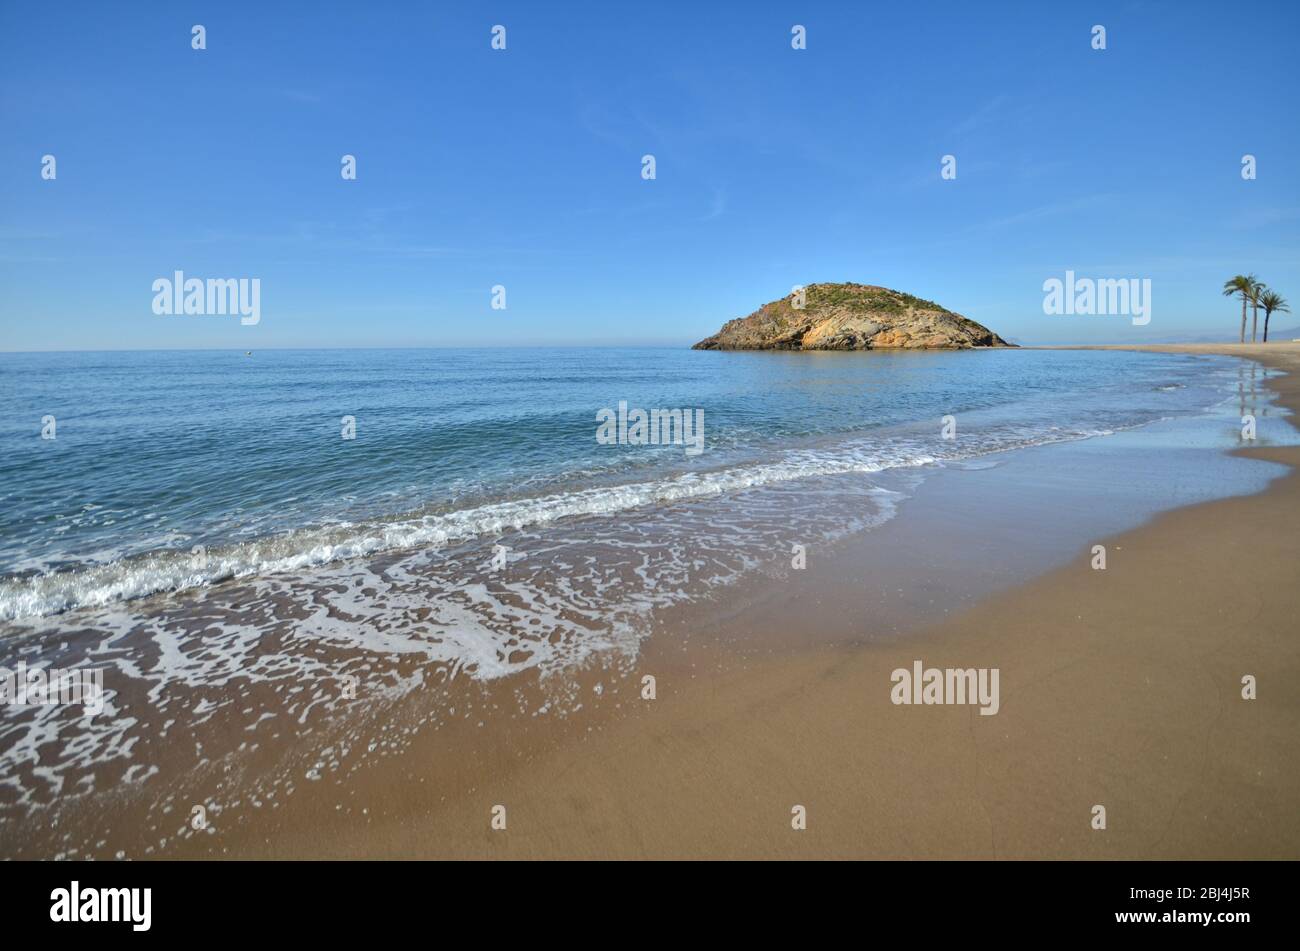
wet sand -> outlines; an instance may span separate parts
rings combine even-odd
[[[901,637],[880,619],[883,598],[862,567],[881,538],[874,532],[731,611],[669,619],[681,635],[652,638],[628,668],[587,668],[560,689],[553,682],[482,688],[463,714],[437,730],[405,735],[414,712],[382,711],[402,748],[340,782],[299,787],[289,809],[233,807],[211,833],[178,840],[168,855],[249,857],[668,858],[1300,858],[1300,585],[1300,479],[1290,470],[1261,493],[1177,509],[1131,531],[1097,536],[1109,555],[1106,571],[1092,570],[1090,544],[1043,576],[988,598],[942,596],[929,626]],[[891,672],[919,660],[927,667],[999,668],[1000,711],[985,717],[971,705],[897,706],[890,701]],[[1151,348],[1248,356],[1292,373],[1271,382],[1285,407],[1300,411],[1300,344]],[[559,689],[566,693],[565,717],[530,717],[519,697]],[[1242,449],[1241,454],[1295,467],[1300,447]],[[940,580],[945,558],[998,559],[996,543],[963,555],[956,540],[934,562]],[[516,702],[519,715],[484,726],[480,714]],[[1244,675],[1258,679],[1258,699],[1241,698]],[[1019,551],[1020,570],[1033,573],[1033,545]],[[793,807],[806,808],[807,829],[792,829]],[[1091,828],[1096,805],[1106,809],[1106,829]],[[655,677],[655,700],[642,698],[645,675]]]

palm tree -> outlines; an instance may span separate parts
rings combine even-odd
[[[1254,274],[1249,275],[1238,275],[1225,282],[1223,288],[1223,294],[1230,297],[1240,293],[1242,301],[1242,315],[1240,335],[1240,342],[1244,343],[1247,309],[1247,305],[1254,291],[1254,287],[1258,282]]]
[[[1258,318],[1258,309],[1260,305],[1260,300],[1263,294],[1267,292],[1267,285],[1258,281],[1253,284],[1250,300],[1252,307],[1252,343],[1256,342],[1257,338]]]
[[[1267,342],[1270,316],[1273,312],[1290,313],[1288,302],[1274,291],[1266,290],[1259,296],[1258,303],[1265,309],[1265,319],[1263,341]]]

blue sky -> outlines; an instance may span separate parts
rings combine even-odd
[[[1300,5],[1292,2],[1178,3],[541,3],[319,3],[13,4],[0,7],[0,349],[405,346],[508,344],[689,344],[802,282],[849,280],[882,284],[935,300],[1023,343],[1101,342],[1234,332],[1240,307],[1218,293],[1225,277],[1251,270],[1300,305],[1300,73],[1294,64]],[[1153,321],[1043,315],[1043,281],[1069,269],[1083,276],[1151,278]],[[178,269],[193,277],[260,277],[262,321],[153,315],[151,282]],[[1257,156],[1258,180],[1241,180],[1242,154]],[[341,155],[357,156],[358,180],[340,178]],[[957,156],[957,180],[940,180],[942,155]],[[41,155],[57,157],[57,180],[40,179]],[[807,27],[808,49],[791,50],[791,25]],[[490,49],[492,25],[507,26],[507,50]],[[207,50],[191,50],[191,25],[207,27]],[[490,287],[507,287],[507,310],[490,309]],[[1090,48],[1092,25],[1107,27],[1107,50]],[[640,178],[644,153],[656,155],[657,180]]]

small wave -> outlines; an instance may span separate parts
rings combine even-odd
[[[97,607],[158,593],[195,588],[226,580],[285,573],[396,550],[435,548],[472,538],[549,525],[562,519],[608,516],[648,506],[685,502],[797,480],[853,473],[869,474],[902,467],[918,467],[1030,446],[1110,434],[1109,429],[1067,431],[1054,428],[1046,433],[1005,432],[972,434],[938,448],[934,439],[905,438],[882,445],[879,440],[850,441],[832,449],[785,450],[778,460],[704,472],[689,472],[657,480],[615,486],[584,488],[536,497],[504,500],[448,512],[405,516],[385,521],[306,528],[213,549],[201,554],[167,549],[104,564],[0,581],[0,619],[11,620],[55,614],[82,607]]]

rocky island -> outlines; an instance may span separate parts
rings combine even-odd
[[[839,350],[898,349],[960,349],[1013,346],[987,328],[933,302],[885,287],[852,283],[818,283],[766,304],[750,315],[728,321],[719,332],[694,345],[693,350]]]

